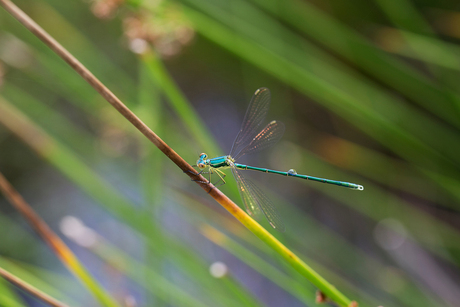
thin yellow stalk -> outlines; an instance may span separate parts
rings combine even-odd
[[[297,270],[313,283],[317,287],[330,299],[342,306],[348,306],[353,303],[332,285],[311,268],[266,230],[251,218],[239,207],[224,194],[211,184],[206,183],[206,179],[200,175],[196,175],[195,170],[161,139],[130,110],[106,87],[85,67],[62,46],[23,12],[9,0],[0,0],[0,4],[12,15],[53,50],[77,72],[117,110],[156,146],[187,175],[196,180],[195,182],[199,185],[222,206],[258,237],[272,248]]]
[[[0,172],[0,190],[10,202],[24,217],[35,230],[50,247],[68,269],[81,280],[99,301],[99,302],[105,306],[119,306],[115,300],[108,294],[103,289],[93,278],[87,271],[70,249],[65,244],[36,213]]]
[[[41,291],[14,275],[0,267],[0,275],[6,280],[36,297],[51,306],[56,307],[68,307],[68,305],[61,302]]]

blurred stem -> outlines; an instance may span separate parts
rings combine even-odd
[[[20,288],[24,290],[48,304],[51,306],[58,307],[67,307],[69,306],[55,299],[41,291],[29,284],[7,271],[0,267],[0,276],[1,276],[13,284]]]
[[[428,22],[423,19],[422,15],[418,11],[411,1],[403,0],[376,0],[375,2],[377,3],[389,19],[397,26],[402,29],[416,33],[425,34],[425,35],[434,36],[434,32]]]
[[[0,306],[17,307],[25,307],[25,303],[23,303],[23,302],[16,291],[10,285],[7,281],[0,278]]]
[[[16,293],[15,289],[12,289],[8,283],[4,280],[0,278],[0,306],[17,307],[26,307],[25,302],[24,304]]]
[[[156,252],[157,245],[163,244],[164,239],[161,229],[161,225],[155,222],[157,216],[160,212],[163,196],[162,165],[164,160],[162,154],[152,146],[144,137],[139,140],[142,152],[143,164],[141,176],[146,214],[151,222],[151,235],[144,239],[156,241],[146,245],[145,259],[149,267],[153,268],[155,271],[160,272],[164,264],[164,257]],[[138,97],[139,103],[137,109],[147,124],[158,133],[161,133],[162,121],[161,101],[156,82],[151,78],[143,62],[139,61],[139,80]],[[159,300],[154,293],[148,292],[149,298],[146,300],[151,304],[159,307],[167,305],[171,298],[167,293],[164,298]],[[152,269],[145,270],[145,284],[150,285],[158,278],[157,275],[152,273]]]
[[[410,58],[415,59],[437,65],[450,70],[460,71],[460,60],[457,55],[460,54],[460,49],[457,45],[443,41],[434,37],[425,36],[395,28],[383,28],[382,31],[399,42],[399,44],[395,46],[397,48],[388,48],[387,51]],[[404,37],[404,41],[400,39]]]
[[[407,51],[412,54],[421,59],[429,70],[437,78],[439,87],[446,93],[452,90],[458,92],[458,74],[453,74],[439,66],[432,65],[431,61],[423,59],[429,54],[436,55],[431,57],[441,59],[440,62],[447,61],[453,62],[452,59],[457,60],[457,64],[450,67],[458,67],[458,61],[456,53],[453,57],[449,57],[449,49],[445,48],[445,44],[429,45],[421,40],[414,39],[415,34],[422,34],[418,37],[435,40],[436,35],[430,25],[419,12],[417,8],[411,1],[405,0],[376,0],[377,4],[386,14],[389,19],[400,29],[405,31],[401,31],[400,34],[404,39]],[[460,102],[452,96],[448,96],[452,105],[457,106],[457,119],[460,115]]]
[[[62,58],[94,88],[117,110],[154,144],[185,173],[193,179],[212,197],[257,236],[263,241],[271,247],[278,253],[299,272],[321,290],[327,297],[336,302],[341,306],[347,306],[352,302],[339,291],[305,263],[296,255],[280,242],[265,229],[251,218],[240,208],[225,195],[211,184],[206,183],[206,179],[202,175],[197,176],[195,170],[161,139],[130,110],[106,87],[85,67],[72,55],[14,4],[7,0],[0,0],[0,4],[10,13],[53,50]]]
[[[270,264],[257,255],[236,242],[223,233],[211,226],[204,224],[195,226],[199,229],[200,233],[213,243],[221,247],[234,255],[249,266],[295,297],[306,305],[314,304],[314,291],[311,286],[307,287],[303,284],[296,281],[284,272]]]
[[[64,276],[60,273],[50,271],[50,269],[42,268],[32,264],[0,256],[0,266],[21,279],[53,297],[57,298],[71,306],[81,306],[83,301],[88,301],[86,297],[78,297],[82,299],[78,302],[71,298],[71,296],[80,294],[85,291],[84,286],[72,276]],[[28,249],[33,250],[42,242],[37,242],[35,234],[23,228],[19,221],[14,222],[7,218],[0,218],[1,228],[5,233],[9,231],[14,232],[17,237],[21,237],[21,243]],[[11,256],[16,258],[20,256],[22,252],[20,250],[17,255],[13,252]],[[3,249],[11,251],[11,245]],[[7,304],[5,306],[11,306]]]
[[[193,108],[169,74],[159,57],[152,51],[148,51],[142,55],[142,59],[151,75],[159,85],[161,89],[165,94],[169,102],[184,124],[189,129],[188,133],[195,137],[195,139],[201,148],[206,148],[207,152],[213,156],[222,154],[221,149],[217,147],[213,137],[202,123],[202,121]]]
[[[108,263],[116,269],[136,282],[142,287],[146,289],[150,295],[156,297],[155,302],[149,301],[149,306],[160,306],[159,302],[165,303],[166,306],[206,307],[206,305],[189,294],[183,289],[174,283],[168,280],[159,273],[158,268],[152,267],[132,258],[124,251],[112,245],[103,238],[98,236],[98,242],[88,248],[96,255],[102,259],[104,263]],[[146,283],[145,275],[149,276],[149,283]],[[148,247],[151,251],[152,246]]]
[[[5,178],[1,172],[0,175],[0,189],[5,196],[10,202],[24,217],[28,222],[49,246],[53,251],[72,273],[82,281],[82,282],[95,297],[105,306],[119,306],[117,302],[105,291],[89,273],[72,252],[65,244],[31,208],[22,197]]]
[[[441,117],[455,126],[459,127],[457,108],[460,104],[460,96],[454,93],[443,91],[433,82],[402,61],[388,55],[377,48],[353,29],[330,16],[308,1],[294,0],[289,1],[275,0],[251,0],[296,29],[311,37],[331,51],[345,58],[420,105]]]

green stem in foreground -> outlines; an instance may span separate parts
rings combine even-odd
[[[218,189],[214,188],[210,193],[219,203],[233,215],[244,225],[259,238],[278,253],[300,273],[310,281],[330,299],[334,301],[341,306],[346,307],[350,305],[353,302],[349,299],[309,266],[265,229],[242,210],[223,194]]]

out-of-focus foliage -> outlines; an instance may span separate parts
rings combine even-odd
[[[22,0],[14,2],[70,51],[183,158],[193,164],[201,151],[213,156],[228,153],[253,92],[264,85],[272,91],[271,118],[283,121],[287,128],[283,140],[269,151],[243,160],[246,164],[283,170],[295,168],[299,173],[362,184],[364,192],[265,174],[248,174],[272,199],[287,227],[286,233],[272,233],[347,296],[365,306],[456,306],[460,300],[460,236],[459,232],[460,208],[460,52],[460,13],[456,1],[414,1],[402,0],[309,2],[298,0],[216,0],[146,1],[96,0],[90,1]],[[0,169],[42,217],[65,240],[90,271],[118,301],[137,306],[299,306],[315,304],[315,288],[221,209],[61,60],[1,8],[0,13]],[[0,266],[70,305],[89,306],[97,303],[72,277],[5,200],[0,198]],[[38,302],[0,280],[0,306],[40,306]],[[230,174],[222,190],[238,203],[242,203]]]

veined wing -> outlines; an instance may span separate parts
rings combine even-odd
[[[259,88],[254,94],[251,100],[247,110],[240,130],[233,144],[230,152],[230,156],[240,151],[248,145],[260,131],[260,127],[265,119],[269,109],[271,96],[268,88]]]
[[[245,148],[241,148],[239,152],[235,152],[235,156],[230,155],[236,160],[240,157],[246,154],[251,154],[262,150],[271,147],[279,141],[283,135],[285,130],[285,127],[283,123],[278,121],[272,121],[253,138]]]
[[[274,228],[284,233],[285,228],[284,224],[278,215],[273,205],[267,196],[254,184],[250,181],[243,177],[240,171],[236,167],[232,166],[231,168],[239,189],[240,195],[247,210],[250,215],[254,217],[255,216],[260,215],[260,211],[262,211],[273,228]]]

